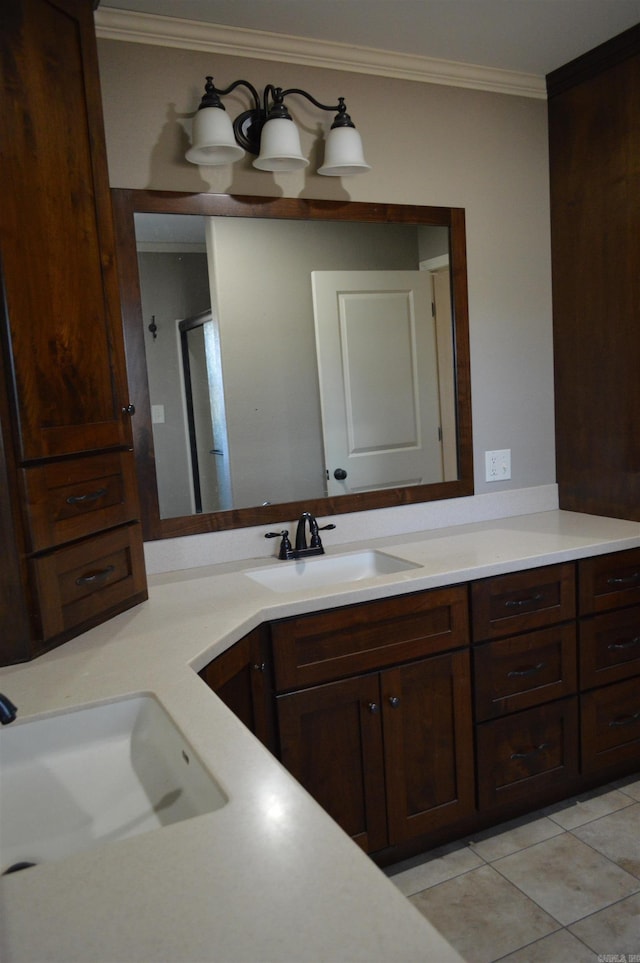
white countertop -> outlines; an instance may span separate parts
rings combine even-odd
[[[206,961],[265,963],[406,960],[460,961],[458,955],[199,679],[196,671],[262,621],[640,546],[640,523],[552,511],[343,546],[335,554],[375,547],[416,564],[410,571],[322,589],[276,593],[249,580],[242,570],[287,564],[274,559],[210,566],[150,578],[150,600],[28,664],[0,669],[0,689],[19,706],[19,719],[142,692],[155,694],[230,799],[217,811],[0,879],[0,957],[5,963],[57,961],[90,963],[198,963]]]

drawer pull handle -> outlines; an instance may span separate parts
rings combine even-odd
[[[536,755],[544,751],[550,747],[550,744],[543,743],[525,752],[512,753],[510,757],[511,760],[527,759]]]
[[[527,677],[535,674],[544,668],[546,664],[545,662],[541,662],[535,665],[520,669],[512,670],[507,673],[507,678],[522,677]]]
[[[632,715],[616,718],[608,723],[609,727],[623,727],[628,725],[632,725],[640,721],[640,710]]]
[[[253,670],[256,671],[261,672],[265,672],[266,668],[266,663],[264,662],[260,662],[262,663],[254,663],[253,666]]]
[[[76,579],[76,585],[80,586],[93,585],[99,585],[104,583],[108,577],[115,569],[115,565],[111,565],[106,568],[98,572],[88,575],[82,576]]]
[[[611,577],[607,579],[607,584],[612,585],[630,585],[636,583],[640,578],[640,572],[635,572],[627,576]]]
[[[607,647],[609,651],[624,650],[632,648],[640,644],[640,635],[630,639],[609,643]]]
[[[104,496],[107,492],[107,488],[101,488],[99,490],[81,495],[74,495],[67,497],[66,502],[70,505],[74,505],[87,503],[95,501]]]
[[[512,608],[518,608],[537,603],[543,599],[543,596],[540,592],[534,595],[520,600],[512,600],[510,599],[505,601],[505,607]]]

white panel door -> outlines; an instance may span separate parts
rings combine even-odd
[[[380,488],[434,483],[443,480],[440,413],[435,328],[432,313],[430,276],[420,271],[334,271],[311,272],[328,492],[332,495]]]

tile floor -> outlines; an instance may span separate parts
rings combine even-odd
[[[640,779],[634,776],[502,825],[385,869],[388,876],[469,963],[492,963],[497,960],[518,963],[600,963],[617,960],[621,963],[640,963]]]

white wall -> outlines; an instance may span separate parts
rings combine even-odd
[[[196,192],[207,191],[465,207],[466,212],[475,477],[476,494],[550,486],[555,482],[551,294],[546,103],[537,99],[379,77],[101,39],[99,48],[111,186]],[[197,168],[183,160],[189,141],[190,119],[200,99],[205,75],[211,73],[221,87],[242,76],[259,88],[268,83],[305,88],[327,104],[344,95],[350,113],[362,135],[371,173],[352,179],[323,178],[308,170],[273,176],[238,163],[232,168]],[[484,481],[484,450],[510,448],[512,453],[512,481],[489,484]],[[292,108],[303,135],[303,151],[310,152],[319,123],[318,112],[301,100]],[[226,100],[232,116],[249,105],[238,92]],[[448,517],[455,517],[455,504],[441,507]],[[266,552],[255,536],[256,555]]]

